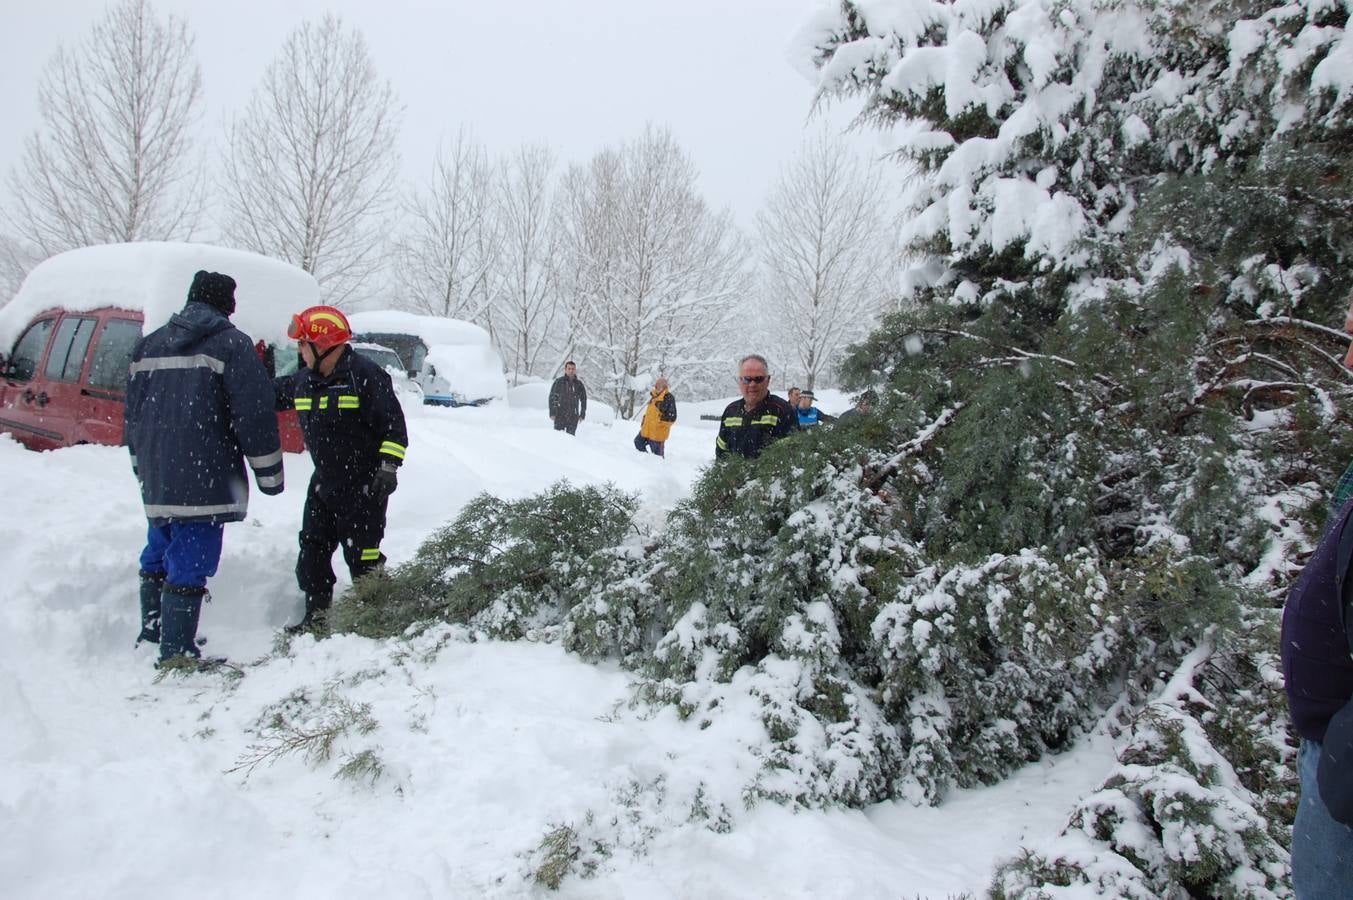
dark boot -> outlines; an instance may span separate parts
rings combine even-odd
[[[332,593],[314,594],[305,594],[305,612],[300,623],[284,628],[287,634],[296,634],[312,631],[325,623],[332,600]]]
[[[200,658],[200,653],[196,641],[196,635],[202,602],[206,592],[206,588],[181,586],[165,583],[161,597],[161,626],[160,659],[162,663],[178,656]]]
[[[141,630],[136,641],[137,645],[144,641],[159,644],[161,635],[161,594],[166,576],[162,573],[150,573],[142,570],[139,574],[140,582],[140,598]]]

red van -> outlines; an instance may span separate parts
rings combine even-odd
[[[239,309],[255,321],[241,325],[247,332],[285,342],[284,330],[292,309],[313,305],[319,292],[311,275],[287,264],[245,252],[203,245],[148,242],[83,248],[53,257],[35,268],[11,303],[0,309],[0,339],[11,345],[0,344],[0,429],[31,449],[42,450],[88,443],[114,445],[122,444],[125,393],[132,350],[148,317],[158,324],[182,306],[195,268],[237,273]],[[257,349],[270,373],[286,374],[297,369],[296,350],[260,341]],[[282,445],[287,452],[302,452],[304,446],[295,412],[278,413]],[[99,307],[91,297],[115,301]],[[266,328],[284,332],[278,339]]]
[[[143,314],[135,311],[106,307],[82,312],[52,309],[35,317],[0,365],[0,432],[8,432],[30,449],[44,450],[89,443],[122,445],[126,385],[133,347],[142,335]],[[282,447],[286,452],[301,452],[305,448],[295,411],[278,413]],[[271,372],[272,350],[261,353]]]

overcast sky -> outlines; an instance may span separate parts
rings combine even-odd
[[[582,161],[601,148],[637,136],[646,122],[669,126],[700,171],[706,198],[713,207],[729,206],[747,227],[780,168],[792,155],[807,128],[817,128],[824,118],[809,122],[813,85],[790,61],[790,42],[814,10],[833,0],[391,0],[230,0],[210,3],[187,0],[152,0],[155,10],[183,17],[194,34],[205,85],[204,139],[220,144],[225,116],[243,107],[268,64],[297,24],[332,11],[363,32],[379,73],[390,81],[406,108],[401,149],[406,177],[423,180],[439,142],[464,125],[493,151],[508,151],[524,141],[547,141],[563,161]],[[59,45],[77,46],[106,7],[103,0],[6,0],[0,41],[0,170],[11,172],[38,121],[36,92],[40,73]],[[839,129],[849,120],[848,109],[835,109],[826,115],[826,126]]]

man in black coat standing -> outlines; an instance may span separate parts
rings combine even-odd
[[[564,374],[554,382],[549,395],[549,414],[556,431],[566,431],[571,435],[576,434],[577,423],[585,420],[587,401],[585,385],[576,377],[576,364],[570,360],[564,364]]]

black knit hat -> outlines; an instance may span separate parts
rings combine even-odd
[[[236,281],[228,275],[200,270],[195,275],[187,297],[188,302],[198,302],[205,303],[217,309],[227,316],[232,315],[236,307],[234,293]]]

